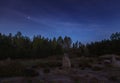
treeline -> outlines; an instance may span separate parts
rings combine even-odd
[[[71,38],[66,36],[63,39],[61,36],[56,39],[55,37],[52,39],[47,38],[40,36],[42,35],[34,36],[33,39],[28,38],[30,37],[24,36],[23,36],[21,32],[18,32],[14,35],[13,35],[10,33],[9,35],[1,34],[0,32],[0,59],[11,58],[28,58],[26,59],[31,58],[41,58],[46,57],[52,55],[58,55],[63,54],[63,53],[66,48],[70,48],[70,46],[72,42]]]
[[[57,38],[54,37],[53,39],[46,38],[40,35],[36,36],[34,36],[31,40],[29,37],[25,36],[23,36],[21,32],[18,32],[14,35],[11,34],[7,35],[0,33],[0,59],[13,58],[13,59],[20,58],[24,59],[35,58],[43,58],[48,56],[57,55],[55,56],[63,54],[65,52],[73,54],[80,56],[91,56],[89,57],[95,56],[99,56],[105,54],[119,54],[120,56],[120,32],[113,33],[110,37],[110,39],[106,39],[98,42],[94,42],[85,45],[78,41],[74,43],[72,43],[72,39],[71,38],[66,36],[63,38],[60,36]]]
[[[92,43],[94,42],[90,43],[92,44],[87,44],[86,46],[89,50],[89,55],[92,56],[99,56],[105,54],[115,54],[120,55],[120,32],[115,32],[117,33],[113,33],[110,37],[109,39],[105,39],[101,41],[97,42]]]
[[[85,45],[80,43],[80,42],[77,41],[76,43],[73,43],[73,48],[72,49],[73,53],[78,55],[79,56],[95,57],[97,57],[101,55],[108,54],[115,54],[120,55],[120,32],[116,32],[116,33],[111,34],[110,38],[102,40],[103,41],[96,42],[92,42],[88,44]]]

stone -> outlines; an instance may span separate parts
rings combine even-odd
[[[115,67],[120,67],[120,61],[116,60],[116,59],[115,55],[112,55],[112,66]]]
[[[67,69],[71,68],[71,63],[69,58],[67,54],[64,54],[62,64],[63,69]]]

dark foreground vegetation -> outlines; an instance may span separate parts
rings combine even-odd
[[[120,32],[118,32],[111,34],[110,38],[102,40],[103,41],[96,42],[92,42],[88,44],[85,45],[78,41],[73,43],[71,38],[66,36],[64,38],[60,36],[61,37],[51,39],[43,37],[39,35],[38,36],[34,36],[33,39],[28,38],[30,37],[24,36],[23,36],[21,32],[17,32],[17,34],[13,35],[11,33],[8,35],[7,35],[0,33],[0,59],[4,59],[9,58],[15,59],[19,58],[23,59],[38,58],[42,58],[47,57],[53,55],[60,55],[66,52],[73,54],[77,54],[75,55],[79,56],[96,57],[105,54],[116,54],[120,55]]]

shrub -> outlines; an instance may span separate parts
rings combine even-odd
[[[44,68],[43,72],[46,73],[50,73],[50,69],[48,68]]]
[[[108,79],[112,81],[117,81],[117,79],[118,81],[117,76],[110,76]]]
[[[44,63],[39,63],[38,65],[43,68],[50,67],[50,68],[61,67],[62,65],[62,63],[58,62],[48,62]]]
[[[96,66],[92,67],[92,70],[97,71],[99,71],[103,69],[103,68]]]
[[[99,83],[99,80],[95,77],[94,77],[90,79],[90,83]]]
[[[81,67],[81,70],[84,70],[85,68],[86,67]]]
[[[23,76],[23,70],[25,69],[25,65],[24,67],[21,63],[17,62],[11,62],[7,63],[4,63],[4,65],[0,65],[0,77],[12,77],[19,76]]]
[[[40,74],[37,72],[33,69],[28,68],[30,69],[25,69],[24,72],[24,76],[31,77],[38,76]]]
[[[83,68],[81,69],[87,68],[91,68],[91,64],[90,64],[86,62],[85,63],[83,62],[84,63],[79,63],[79,67]]]

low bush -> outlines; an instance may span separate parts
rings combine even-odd
[[[45,73],[50,73],[50,69],[48,68],[44,68],[43,71]]]
[[[93,68],[92,66],[92,70],[97,71],[102,71],[100,70],[104,69],[98,66],[94,66]]]
[[[62,63],[58,62],[48,62],[44,63],[39,63],[38,66],[43,68],[50,67],[50,68],[61,67],[62,65]]]
[[[99,83],[99,80],[95,77],[94,77],[90,79],[90,83]]]
[[[112,81],[117,81],[117,79],[118,81],[117,76],[110,76],[108,79]]]
[[[39,73],[33,69],[28,68],[30,69],[25,69],[24,72],[24,76],[28,77],[32,77],[40,75],[39,74]]]
[[[91,64],[84,62],[86,63],[79,63],[79,67],[83,69],[84,68],[91,68]]]
[[[4,65],[0,65],[0,77],[12,77],[19,76],[23,76],[24,72],[23,74],[23,70],[25,69],[25,65],[24,67],[21,63],[17,62],[11,62],[7,63],[4,63]]]

